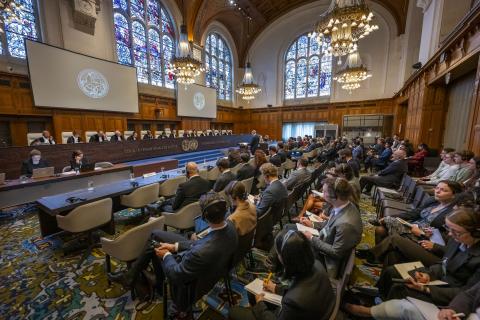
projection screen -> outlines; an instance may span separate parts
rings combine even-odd
[[[37,42],[27,40],[26,45],[29,71],[35,106],[40,107],[69,108],[78,109],[138,113],[138,92],[136,70],[135,68],[87,56]]]
[[[177,112],[178,116],[212,118],[216,118],[217,109],[216,104],[216,91],[214,88],[210,88],[194,84],[186,86],[182,85],[177,85]]]

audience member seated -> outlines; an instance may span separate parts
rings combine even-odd
[[[42,137],[38,138],[38,141],[42,144],[47,144],[54,145],[56,144],[52,136],[51,136],[49,131],[45,130],[42,133]]]
[[[119,130],[116,130],[114,135],[110,138],[110,142],[120,142],[125,140],[123,136]]]
[[[463,182],[463,186],[464,185],[466,189],[470,189],[476,186],[478,186],[478,184],[480,177],[480,157],[475,157],[469,160],[469,162],[471,167],[474,168],[474,172],[470,178]]]
[[[299,222],[308,227],[312,227],[320,230],[320,236],[315,236],[307,231],[303,232],[311,242],[317,257],[326,267],[329,277],[336,278],[340,276],[339,272],[350,255],[352,250],[361,240],[363,228],[358,208],[350,201],[352,194],[352,187],[346,179],[340,178],[326,178],[323,184],[323,196],[325,201],[331,205],[331,209],[328,215],[328,219],[320,223],[316,222],[312,222],[309,218],[302,217]]]
[[[391,145],[393,151],[397,150],[401,143],[400,137],[396,134],[394,134],[392,143],[392,147]]]
[[[406,212],[397,216],[410,223],[412,228],[400,222],[397,217],[387,216],[380,220],[375,232],[377,245],[371,249],[363,250],[357,250],[357,257],[366,258],[369,263],[382,263],[387,266],[402,262],[421,261],[425,266],[430,266],[439,262],[444,253],[444,244],[440,242],[446,243],[447,237],[447,230],[444,228],[446,216],[452,212],[456,203],[455,198],[462,190],[462,186],[457,182],[446,180],[439,182],[435,189],[434,201],[428,203],[423,207]],[[438,231],[441,239],[437,239],[433,234]]]
[[[226,196],[230,198],[232,206],[235,208],[232,214],[228,215],[228,220],[232,221],[235,225],[238,235],[242,236],[249,233],[255,229],[257,222],[257,218],[255,205],[248,201],[248,194],[245,186],[242,182],[236,181],[231,181],[225,189]]]
[[[231,172],[228,159],[224,158],[222,158],[218,160],[216,164],[220,172],[220,175],[218,176],[216,181],[213,187],[213,191],[218,192],[222,191],[231,181],[235,180],[235,175]]]
[[[89,140],[89,143],[98,142],[103,142],[108,141],[106,136],[102,130],[98,130],[96,134],[92,135]]]
[[[340,162],[343,162],[349,165],[352,169],[353,173],[356,178],[359,178],[360,168],[360,162],[352,156],[352,152],[349,148],[345,148],[338,151],[339,158]]]
[[[441,152],[440,153],[440,157],[441,161],[437,169],[433,172],[426,176],[421,178],[422,179],[428,179],[432,177],[433,176],[438,176],[438,175],[449,167],[444,161],[446,155],[451,152],[453,153],[455,150],[451,148],[443,148]]]
[[[291,172],[291,173],[287,179],[283,181],[288,190],[292,190],[296,187],[300,185],[310,179],[311,175],[307,168],[308,164],[308,159],[307,159],[303,157],[297,160],[297,169]]]
[[[445,306],[459,293],[463,290],[467,290],[480,281],[480,220],[478,214],[470,209],[460,208],[447,217],[445,221],[448,234],[451,239],[447,243],[441,263],[435,264],[427,268],[425,272],[416,272],[415,277],[406,284],[394,284],[392,279],[397,278],[402,278],[393,265],[383,269],[377,284],[381,296],[383,300],[398,299],[403,299],[407,297],[411,297],[432,303],[441,306]],[[441,286],[425,286],[424,284],[434,280],[439,280],[447,283],[449,285]]]
[[[454,152],[448,152],[443,156],[443,160],[439,168],[435,172],[428,176],[421,178],[417,180],[417,184],[424,185],[436,185],[439,181],[446,180],[453,180],[459,167],[454,160]]]
[[[132,135],[130,135],[127,139],[127,141],[137,141],[138,139],[138,133],[135,131],[133,131]]]
[[[82,137],[80,136],[81,134],[81,130],[73,130],[72,136],[70,136],[67,140],[67,144],[78,143],[82,143],[83,141]]]
[[[252,194],[257,194],[258,192],[256,185],[258,184],[259,180],[261,174],[260,169],[263,164],[268,162],[265,152],[263,150],[257,149],[255,152],[254,156],[255,168],[255,173],[254,177],[255,177],[253,185],[253,189]]]
[[[385,145],[385,147],[380,155],[375,157],[373,160],[373,164],[376,170],[381,170],[385,169],[388,165],[393,152],[392,151],[390,142],[385,142],[384,147]]]
[[[179,319],[193,319],[192,306],[202,295],[208,292],[225,272],[229,262],[237,247],[238,239],[233,223],[225,220],[226,208],[226,201],[214,193],[210,193],[200,199],[200,204],[203,218],[209,223],[210,231],[206,236],[198,240],[190,240],[179,234],[165,231],[157,230],[152,233],[152,240],[147,243],[143,252],[126,273],[109,274],[110,279],[121,284],[127,288],[133,287],[141,272],[152,262],[156,274],[156,289],[162,292],[163,282],[166,277],[171,290],[171,297],[173,301],[175,313],[172,318]],[[197,283],[202,282],[201,292],[198,292]]]
[[[49,166],[47,161],[42,159],[40,150],[35,149],[30,150],[30,155],[28,160],[23,161],[21,168],[21,175],[31,176],[34,168],[35,169],[47,167]]]
[[[154,137],[151,131],[149,130],[148,129],[146,133],[143,137],[143,140],[147,140],[154,139]]]
[[[277,211],[282,209],[288,196],[288,192],[286,188],[280,181],[278,178],[278,170],[276,166],[270,163],[266,163],[261,166],[260,170],[267,185],[267,186],[261,195],[256,208],[257,216],[260,217],[270,208],[272,208],[272,213],[276,213]]]
[[[403,175],[408,172],[408,168],[405,151],[399,149],[393,153],[392,158],[393,162],[392,162],[384,169],[373,176],[365,176],[360,178],[360,186],[362,193],[365,189],[365,192],[370,193],[371,189],[374,185],[381,187],[392,188],[396,189],[399,188]]]
[[[250,157],[249,154],[244,152],[245,153],[241,153],[240,157],[243,164],[239,169],[237,172],[236,180],[240,181],[254,177],[255,173],[255,168],[249,164]]]
[[[161,135],[158,136],[158,139],[164,139],[168,138],[166,133],[164,130],[161,134]]]
[[[177,189],[176,194],[172,199],[168,199],[162,206],[162,211],[167,212],[173,212],[180,209],[185,206],[194,202],[198,201],[201,196],[207,193],[210,189],[210,182],[207,180],[199,176],[199,172],[197,164],[194,162],[189,162],[186,166],[186,173],[187,181],[179,185]]]
[[[277,154],[277,150],[275,146],[269,146],[269,149],[268,147],[270,157],[269,162],[273,164],[278,167],[280,167],[282,163],[282,161],[280,155]]]
[[[302,233],[294,230],[281,230],[275,238],[274,249],[283,270],[283,278],[292,282],[286,289],[270,280],[264,286],[264,290],[282,295],[281,307],[274,309],[265,302],[263,294],[255,296],[256,304],[251,308],[232,307],[229,314],[229,319],[238,320],[268,320],[272,319],[287,320],[325,320],[329,319],[335,305],[335,297],[325,268],[314,256],[310,243]]]
[[[371,168],[373,168],[375,161],[382,153],[385,148],[385,139],[377,137],[375,141],[377,142],[373,145],[369,146],[364,162],[366,173]]]
[[[87,164],[87,160],[86,160],[82,151],[80,150],[77,150],[73,151],[71,160],[70,161],[70,170],[73,171],[79,171],[82,166],[86,164]]]
[[[360,140],[358,139],[357,138],[354,142],[354,146],[352,152],[352,157],[360,163],[363,159],[364,158],[363,153],[364,153],[363,146]]]
[[[240,152],[238,149],[231,148],[230,150],[229,148],[228,155],[229,167],[232,168],[241,163],[242,163]]]
[[[422,143],[418,145],[418,150],[413,156],[408,159],[408,162],[409,172],[418,172],[423,169],[423,165],[424,159],[428,156],[429,152],[427,144],[423,143]]]
[[[474,157],[474,153],[465,149],[464,151],[460,152],[455,152],[454,157],[455,164],[459,166],[454,177],[452,177],[452,180],[462,183],[466,181],[474,174],[475,168],[475,164],[469,161]]]
[[[280,157],[281,159],[281,163],[285,162],[289,156],[286,150],[283,142],[279,142],[277,145],[277,153]]]

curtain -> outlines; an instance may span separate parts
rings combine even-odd
[[[466,140],[471,108],[471,103],[473,88],[474,87],[475,73],[473,72],[457,80],[449,86],[448,93],[448,109],[446,117],[446,123],[444,135],[444,146],[460,150],[464,149]]]
[[[308,135],[315,136],[315,124],[317,123],[309,122],[307,123],[285,123],[283,124],[282,135],[283,140],[288,140],[288,138]]]

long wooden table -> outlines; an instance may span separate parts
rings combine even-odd
[[[247,135],[228,135],[224,136],[213,136],[190,138],[178,138],[115,142],[72,144],[65,144],[16,147],[0,148],[0,172],[5,172],[7,179],[17,179],[20,175],[20,170],[22,161],[28,159],[31,149],[37,149],[42,152],[42,156],[50,165],[55,167],[55,172],[61,172],[63,167],[68,166],[73,152],[78,149],[82,151],[89,162],[98,162],[107,161],[115,164],[144,159],[200,151],[232,147],[237,145],[242,142],[250,142],[251,136]]]

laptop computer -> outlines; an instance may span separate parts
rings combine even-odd
[[[34,179],[48,177],[54,176],[54,167],[45,167],[43,168],[33,169],[32,174],[32,179]]]
[[[86,164],[82,164],[82,166],[81,166],[79,171],[82,172],[80,173],[94,171],[95,169],[95,163],[88,163]]]
[[[209,226],[207,222],[203,219],[201,215],[200,215],[194,218],[194,226],[197,237],[202,238],[207,234],[208,234],[209,228]]]
[[[6,174],[4,173],[0,173],[0,185],[5,184],[5,182]]]

